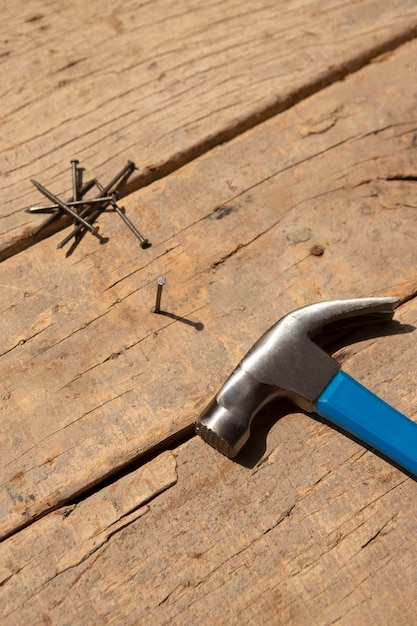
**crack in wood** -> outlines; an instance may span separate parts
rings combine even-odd
[[[365,548],[366,547],[371,543],[376,540],[379,536],[387,534],[387,533],[383,531],[389,526],[390,526],[392,522],[398,518],[399,514],[400,513],[396,513],[390,517],[383,525],[383,526],[376,531],[362,546],[361,544],[361,549]]]
[[[56,572],[54,576],[44,581],[39,589],[48,585],[53,580],[71,570],[78,567],[89,560],[91,556],[108,544],[113,537],[150,511],[150,507],[147,505],[138,505],[137,509],[136,509],[129,514],[124,515],[98,534],[99,542],[86,552],[79,560],[64,568]],[[93,561],[86,569],[81,572],[72,583],[73,586],[93,565],[95,561]],[[156,497],[172,486],[173,485],[171,485],[153,497]],[[106,531],[113,527],[111,526],[117,526],[113,530],[107,533]],[[119,524],[123,519],[125,521]],[[153,499],[151,497],[149,501]]]
[[[70,515],[78,504],[87,500],[92,496],[127,476],[144,467],[149,463],[155,460],[164,453],[171,453],[174,459],[175,457],[174,450],[195,436],[194,422],[192,423],[155,444],[144,452],[139,451],[136,457],[132,458],[126,463],[119,465],[89,485],[84,485],[82,489],[68,497],[63,497],[55,504],[47,508],[37,515],[35,515],[30,519],[18,525],[12,530],[0,536],[0,544],[6,540],[50,514],[59,509],[64,508],[64,517]],[[66,511],[70,506],[70,512]]]
[[[117,395],[113,396],[107,400],[87,411],[76,419],[62,427],[62,431],[63,430],[70,428],[75,424],[86,417],[86,416],[91,414],[95,412],[110,403],[115,401],[124,396],[135,390],[129,389],[124,391]],[[73,382],[75,381],[70,381]]]

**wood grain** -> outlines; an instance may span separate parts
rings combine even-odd
[[[1,380],[1,532],[4,537],[54,507],[62,505],[107,476],[188,429],[212,394],[261,333],[288,311],[313,301],[365,295],[397,294],[406,299],[416,292],[415,183],[408,179],[416,170],[415,96],[411,88],[404,92],[404,82],[416,72],[417,44],[411,42],[402,49],[188,165],[174,175],[130,196],[125,208],[154,244],[144,251],[116,215],[104,215],[100,226],[111,238],[106,247],[87,237],[68,260],[55,248],[59,235],[3,263],[0,272],[2,292]],[[158,274],[167,275],[162,306],[172,317],[152,314]],[[398,397],[395,384],[386,398],[406,413],[412,412],[412,398]],[[317,244],[325,251],[320,257],[313,253]],[[205,326],[197,332],[195,323]]]
[[[34,243],[28,234],[40,221],[24,212],[23,208],[40,200],[29,180],[34,177],[64,198],[71,190],[70,159],[79,158],[88,175],[97,176],[105,183],[130,157],[140,168],[129,191],[169,173],[209,149],[272,116],[413,37],[417,31],[417,10],[414,0],[380,2],[376,0],[342,2],[336,5],[332,0],[273,2],[258,0],[248,6],[237,0],[175,2],[171,0],[138,3],[133,0],[86,4],[80,0],[64,0],[57,6],[46,0],[19,0],[3,8],[0,23],[0,75],[2,88],[0,184],[3,191],[0,213],[0,260]]]
[[[196,437],[79,503],[55,511],[0,544],[0,605],[3,611],[3,624],[48,623],[201,624],[335,624],[413,624],[416,607],[416,482],[365,448],[323,423],[301,413],[284,413],[276,402],[259,417],[251,440],[236,463],[225,458]],[[417,395],[412,376],[415,366],[415,327],[417,323],[417,303],[415,299],[400,307],[396,315],[404,332],[359,341],[337,355],[345,369],[402,408],[412,408],[412,418],[417,419]]]

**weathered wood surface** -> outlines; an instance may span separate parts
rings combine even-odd
[[[128,212],[154,244],[143,251],[115,214],[104,216],[101,229],[112,237],[106,247],[87,237],[68,260],[55,247],[60,234],[3,263],[0,270],[3,299],[1,353],[1,529],[3,537],[50,509],[71,500],[74,496],[188,428],[219,385],[262,332],[287,311],[313,301],[351,296],[397,294],[407,299],[417,290],[415,182],[409,179],[417,170],[415,103],[415,88],[408,79],[416,73],[417,43],[410,43],[387,57],[188,165],[179,172],[133,194],[125,204]],[[158,274],[167,274],[162,308],[175,315],[204,325],[203,331],[176,319],[152,314]],[[325,254],[316,257],[311,250],[316,245],[322,246]],[[415,406],[411,401],[401,408],[410,414]]]
[[[411,624],[416,617],[416,481],[322,422],[275,403],[257,421],[255,437],[236,462],[224,458],[192,434],[192,421],[259,335],[288,310],[318,300],[366,295],[398,294],[403,301],[385,335],[358,334],[336,355],[348,372],[416,421],[417,229],[416,223],[417,129],[416,115],[417,11],[415,1],[314,2],[206,2],[84,3],[64,0],[58,7],[32,0],[3,7],[0,28],[2,94],[0,175],[4,197],[0,211],[0,259],[16,254],[0,264],[1,315],[0,352],[0,611],[1,623],[304,624]],[[153,244],[145,251],[114,213],[101,216],[99,229],[111,239],[104,247],[87,236],[68,259],[56,246],[62,233],[27,248],[25,230],[39,223],[21,208],[40,199],[28,180],[33,177],[65,196],[71,194],[70,159],[75,157],[104,182],[130,158],[140,167],[123,200],[128,214]],[[162,303],[167,315],[153,315],[156,276],[167,276]]]
[[[0,547],[0,598],[5,624],[37,623],[196,624],[278,624],[413,625],[417,603],[416,482],[368,450],[321,422],[301,413],[282,414],[277,404],[262,415],[255,436],[237,463],[225,458],[196,437],[77,504],[58,509],[7,540]],[[402,305],[396,315],[404,332],[352,343],[338,355],[347,370],[404,411],[413,407],[412,417],[417,418],[417,393],[414,381],[417,314],[417,300]]]
[[[393,1],[365,0],[336,3],[332,0],[270,2],[259,0],[248,5],[238,0],[177,2],[172,0],[138,3],[133,0],[86,4],[80,0],[63,0],[57,5],[37,0],[21,0],[3,5],[0,26],[0,75],[2,87],[0,184],[2,191],[0,214],[0,259],[32,243],[28,233],[38,222],[21,209],[40,200],[29,179],[38,179],[57,193],[67,194],[70,190],[69,160],[77,157],[92,175],[110,179],[121,159],[130,158],[136,161],[140,170],[130,190],[174,170],[197,155],[269,117],[328,84],[366,64],[372,58],[416,36],[417,10],[415,0]]]

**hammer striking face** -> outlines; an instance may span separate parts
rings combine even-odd
[[[268,402],[275,398],[285,396],[305,411],[317,413],[379,451],[405,469],[417,476],[417,424],[404,416],[340,370],[340,365],[313,341],[322,335],[348,330],[370,323],[391,321],[395,306],[399,303],[399,298],[361,298],[320,303],[301,308],[283,317],[261,337],[242,360],[226,382],[196,421],[196,431],[204,440],[222,453],[232,458],[237,454],[249,438],[251,421],[258,411]]]

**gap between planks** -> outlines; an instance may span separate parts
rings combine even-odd
[[[18,525],[11,531],[3,535],[0,539],[0,544],[54,511],[67,507],[75,506],[87,500],[94,495],[143,468],[163,454],[174,450],[196,437],[194,422],[187,426],[148,449],[145,453],[141,452],[135,457],[131,459],[125,464],[117,467],[108,474],[103,476],[93,484],[57,502],[53,507],[46,509],[40,514],[31,518],[25,523]],[[396,310],[397,310],[403,305],[413,300],[417,297],[417,290],[401,298]],[[357,335],[357,331],[353,330],[343,336],[343,345],[348,344],[348,338]],[[332,347],[340,345],[339,340],[334,339],[330,344],[326,346],[326,350],[331,352]],[[299,409],[294,406],[295,411]]]
[[[230,141],[279,114],[293,107],[302,101],[318,93],[336,82],[341,81],[372,63],[377,62],[378,58],[394,51],[417,37],[417,24],[413,24],[384,42],[378,43],[353,57],[338,67],[330,67],[326,73],[319,75],[309,83],[295,89],[282,99],[278,98],[272,103],[241,120],[174,155],[166,161],[152,167],[146,166],[137,176],[133,176],[121,191],[122,198],[171,174],[212,150],[216,147]],[[18,237],[14,237],[10,242],[0,247],[0,263],[65,228],[69,224],[63,223],[59,226],[54,223],[35,237],[30,236],[31,229],[25,229]]]
[[[0,544],[49,514],[64,507],[75,506],[87,500],[94,495],[106,488],[117,483],[124,478],[136,472],[165,453],[173,450],[195,437],[194,423],[192,423],[150,448],[144,453],[142,452],[122,466],[117,466],[114,470],[102,477],[92,485],[90,485],[67,498],[64,498],[51,508],[45,510],[40,514],[34,517],[0,537]]]

